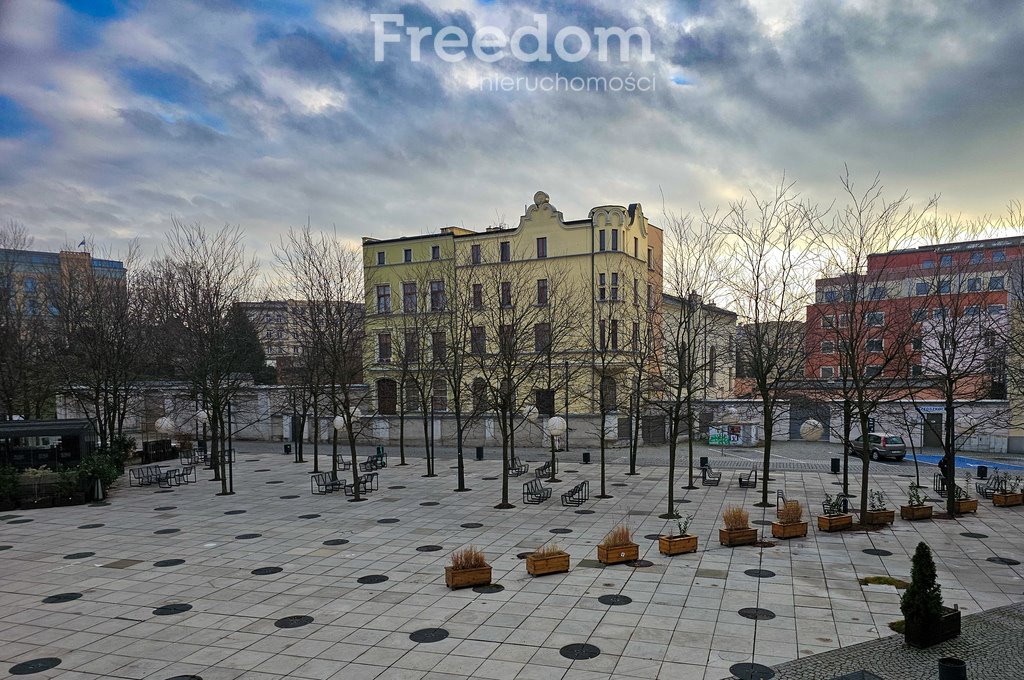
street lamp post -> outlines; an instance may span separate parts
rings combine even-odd
[[[337,462],[337,444],[338,434],[345,426],[345,419],[340,415],[336,415],[332,422],[333,429],[332,466],[332,477],[333,481],[337,481],[337,471],[338,467]]]
[[[557,461],[556,454],[555,438],[567,434],[567,423],[562,417],[556,416],[549,418],[546,424],[546,429],[550,440],[551,452],[551,458],[549,482],[555,483],[562,481],[556,478]]]

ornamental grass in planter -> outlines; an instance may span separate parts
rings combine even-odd
[[[632,541],[631,531],[627,525],[621,524],[609,531],[598,547],[598,558],[600,562],[610,565],[639,560],[639,546]]]
[[[785,539],[797,537],[805,537],[807,533],[807,522],[802,520],[803,509],[799,501],[791,500],[784,503],[783,507],[778,510],[778,521],[772,521],[772,534],[774,538]]]
[[[920,488],[915,485],[911,485],[908,490],[908,501],[907,505],[901,505],[900,512],[901,518],[910,521],[915,521],[932,518],[933,506],[925,504],[924,499],[920,492]]]
[[[972,478],[970,474],[966,474],[964,478],[965,482],[963,487],[957,485],[954,490],[955,495],[954,508],[955,514],[962,514],[970,512],[977,512],[978,506],[978,499],[970,497],[969,493]]]
[[[960,610],[943,607],[940,587],[937,582],[936,569],[930,548],[923,542],[919,542],[912,560],[911,582],[902,596],[900,606],[905,618],[904,633],[907,644],[919,648],[925,648],[953,638],[960,634],[961,625]]]
[[[886,503],[884,495],[881,491],[874,490],[870,490],[868,496],[869,508],[862,518],[860,523],[868,525],[880,525],[893,524],[895,511],[888,509]]]
[[[526,558],[527,572],[533,576],[538,576],[557,573],[565,573],[569,571],[569,554],[561,550],[557,544],[552,542],[537,549]]]
[[[844,511],[843,497],[838,496],[834,497],[826,493],[825,501],[823,503],[823,514],[816,517],[819,531],[831,532],[840,531],[852,528],[853,520],[852,514]]]
[[[675,535],[667,534],[663,534],[659,536],[659,550],[661,554],[669,556],[694,552],[697,550],[697,546],[698,540],[696,535],[689,535],[688,528],[693,519],[693,515],[689,514],[675,522],[679,533]]]
[[[757,530],[749,527],[749,515],[745,510],[737,506],[728,506],[723,513],[724,528],[719,528],[720,544],[727,546],[749,545],[755,543],[758,537]]]
[[[1022,480],[1019,476],[1012,478],[1004,474],[1001,481],[1003,482],[1002,490],[993,494],[993,505],[999,507],[1010,507],[1024,504],[1024,492],[1020,491],[1021,484]]]
[[[473,546],[468,547],[452,552],[450,559],[450,565],[445,567],[445,580],[447,587],[453,589],[490,584],[492,573],[491,566],[487,564],[483,552]]]

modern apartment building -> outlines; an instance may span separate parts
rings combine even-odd
[[[14,304],[20,306],[27,316],[55,316],[57,312],[56,304],[59,299],[60,286],[69,281],[74,281],[73,273],[77,270],[91,271],[94,276],[121,279],[125,277],[124,265],[121,261],[93,258],[89,252],[70,251],[52,252],[0,249],[0,292],[6,305]]]

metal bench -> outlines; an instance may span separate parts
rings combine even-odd
[[[540,466],[535,470],[535,478],[538,479],[546,478],[550,476],[550,472],[551,466],[549,461]]]
[[[710,466],[705,466],[701,468],[702,486],[718,486],[720,482],[722,473],[720,472],[714,472]]]
[[[188,464],[182,467],[179,472],[178,479],[179,484],[182,483],[189,484],[197,481],[197,477],[195,465]]]
[[[741,473],[739,476],[739,486],[742,488],[756,488],[758,480],[758,471],[756,467],[745,474]]]
[[[987,499],[991,499],[995,493],[1002,491],[1005,485],[1000,475],[996,473],[989,478],[986,482],[975,482],[976,491],[978,495]]]
[[[353,496],[357,487],[360,493],[369,493],[379,488],[378,474],[375,472],[371,472],[359,476],[355,483],[348,482],[343,485],[343,490],[346,496]]]
[[[156,476],[157,483],[162,488],[170,488],[173,482],[175,486],[180,485],[180,481],[179,477],[180,473],[180,468],[168,468],[170,469],[160,471]]]
[[[787,499],[785,495],[784,490],[780,489],[777,492],[777,501],[776,505],[777,509],[777,517],[781,518],[782,514],[782,510],[790,503],[798,503],[798,501],[792,500]]]
[[[936,472],[933,476],[933,490],[937,493],[942,494],[946,494],[946,483],[944,475],[940,472]]]
[[[509,476],[519,476],[528,472],[529,470],[529,464],[522,462],[518,457],[512,457],[509,469]]]
[[[338,490],[342,485],[341,481],[333,479],[331,471],[312,475],[310,479],[311,489],[311,494],[318,495],[323,495]]]
[[[129,485],[133,487],[132,480],[134,479],[138,486],[145,486],[150,485],[155,482],[160,483],[161,466],[157,465],[148,465],[129,469]]]
[[[589,499],[589,482],[585,480],[576,485],[569,491],[561,494],[561,501],[563,506],[580,506]]]
[[[538,504],[550,498],[551,496],[551,488],[545,487],[539,479],[534,479],[523,485],[523,501],[527,504]]]

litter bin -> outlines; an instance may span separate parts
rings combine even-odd
[[[477,446],[476,449],[476,460],[481,461],[484,459],[484,447],[482,446]]]
[[[837,457],[833,457],[830,462],[831,464],[831,474],[839,474],[841,470],[841,459]]]
[[[977,479],[987,479],[988,473],[988,467],[985,465],[977,465]]]
[[[284,455],[288,455],[292,453],[292,448],[291,444],[284,444]]]
[[[699,459],[699,465],[702,469],[709,466],[709,458],[706,456],[701,456]]]
[[[583,464],[590,464],[591,460],[591,455],[589,451],[584,451],[582,455],[583,457]]]
[[[966,663],[958,658],[948,657],[938,658],[938,670],[939,680],[968,680]]]

